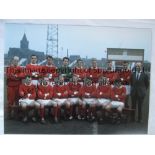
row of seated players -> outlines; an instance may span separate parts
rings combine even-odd
[[[52,108],[52,114],[51,119],[54,119],[55,122],[59,122],[61,114],[61,109],[63,106],[65,110],[64,114],[66,118],[70,120],[73,119],[73,108],[76,104],[76,117],[79,119],[84,119],[88,118],[89,119],[94,120],[96,116],[96,108],[100,106],[100,120],[103,120],[105,110],[109,112],[114,108],[117,109],[119,117],[121,117],[125,102],[126,94],[126,89],[121,83],[120,79],[115,79],[114,85],[110,85],[106,77],[100,77],[97,86],[93,84],[91,78],[85,78],[83,86],[78,82],[79,78],[75,73],[72,77],[73,81],[66,84],[64,82],[64,78],[61,74],[58,79],[58,83],[53,86],[50,85],[49,79],[45,77],[41,80],[39,85],[37,87],[32,84],[32,78],[29,76],[26,77],[24,83],[20,85],[19,90],[20,99],[19,100],[19,104],[21,108],[23,116],[23,122],[27,122],[28,118],[28,107],[33,107],[34,112],[32,118],[33,121],[36,121],[36,117],[39,113],[39,116],[41,123],[45,123],[45,107],[47,106]]]

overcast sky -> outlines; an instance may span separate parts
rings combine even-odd
[[[67,49],[69,50],[69,55],[79,55],[83,58],[87,56],[90,58],[95,57],[99,59],[106,58],[106,52],[105,52],[107,48],[126,48],[145,49],[145,58],[143,59],[150,61],[151,53],[151,30],[147,29],[126,28],[106,27],[84,26],[75,26],[59,25],[59,57],[65,57]],[[22,24],[6,24],[5,35],[5,53],[7,53],[10,47],[20,47],[20,41],[22,38],[24,33],[26,33],[27,38],[29,41],[29,48],[34,50],[41,51],[45,52],[46,50],[47,27],[47,25]]]

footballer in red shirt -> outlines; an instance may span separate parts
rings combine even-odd
[[[102,76],[102,69],[97,66],[97,61],[94,57],[94,59],[92,59],[92,66],[88,69],[87,70],[87,77],[91,79],[93,83],[97,83],[100,76]]]
[[[83,107],[82,100],[80,98],[80,93],[81,85],[78,81],[79,78],[78,77],[76,74],[74,74],[72,80],[73,78],[72,82],[70,82],[68,83],[69,91],[69,100],[71,104],[71,111],[69,112],[73,113],[73,109],[76,111],[75,107],[77,106],[78,108],[78,112],[79,116],[78,114],[78,119],[81,119],[81,116],[80,115],[82,111],[81,111]]]
[[[119,71],[119,78],[120,78],[123,85],[124,86],[126,87],[126,95],[125,106],[128,107],[129,107],[128,102],[131,88],[130,84],[131,74],[132,73],[130,69],[128,69],[128,63],[127,62],[123,62],[123,67],[121,71],[120,73]]]
[[[121,80],[120,79],[116,79],[114,83],[114,85],[111,90],[111,100],[112,100],[110,105],[112,109],[113,108],[115,108],[119,111],[117,112],[122,112],[123,109],[125,104],[126,92],[126,88],[121,84]]]
[[[78,76],[78,80],[82,85],[83,83],[83,81],[86,76],[86,72],[87,70],[88,69],[84,68],[83,64],[83,60],[82,59],[78,59],[77,62],[77,66],[73,69],[73,73],[77,75]]]
[[[52,106],[53,104],[54,108],[56,106],[56,102],[55,102],[52,100],[53,96],[53,88],[49,83],[49,81],[47,77],[44,77],[41,81],[40,85],[38,85],[38,92],[37,90],[38,99],[37,101],[40,105],[40,111],[41,123],[44,123],[42,124],[46,123],[45,120],[44,116],[45,114],[44,115],[45,111],[45,106]]]
[[[18,65],[19,61],[19,57],[15,56],[14,55],[11,66],[7,67],[6,73],[7,79],[7,93],[8,109],[8,117],[11,118],[11,113],[12,113],[11,111],[13,110],[12,107],[13,106],[18,104],[19,96],[19,87],[22,81],[22,80],[24,77],[25,76],[21,66]]]
[[[65,85],[64,81],[64,77],[61,75],[59,75],[58,83],[55,85],[53,89],[54,89],[54,101],[56,102],[58,110],[57,109],[57,114],[55,114],[55,119],[56,123],[58,120],[58,116],[60,119],[59,115],[60,117],[60,109],[62,106],[65,107],[65,111],[64,114],[65,120],[68,116],[68,119],[72,119],[73,118],[70,112],[71,104],[69,100],[68,101],[69,93],[69,89],[68,85]]]
[[[37,86],[38,84],[38,80],[41,75],[41,65],[40,67],[37,63],[37,56],[35,55],[31,55],[31,60],[30,64],[27,64],[26,67],[27,75],[31,76],[32,78],[32,83]]]
[[[88,105],[90,107],[87,109],[88,113],[87,118],[91,120],[95,120],[96,114],[96,109],[97,101],[96,96],[97,98],[96,89],[96,85],[93,84],[91,79],[90,78],[86,78],[84,84],[81,89],[80,91],[82,99],[84,105]]]
[[[106,110],[108,106],[111,102],[110,97],[111,99],[111,85],[109,85],[109,83],[106,77],[101,77],[99,80],[98,84],[99,82],[99,84],[97,88],[97,93],[96,91],[97,97],[99,110],[98,115],[99,113],[98,117],[99,115],[99,122],[102,123],[103,123],[105,115],[105,108]]]
[[[98,102],[99,106],[102,106],[102,108],[106,108],[106,105],[110,103],[111,93],[111,84],[110,86],[106,77],[101,77],[99,80],[99,86],[98,84],[96,95],[97,93]]]
[[[108,79],[110,84],[113,85],[115,80],[119,78],[119,74],[113,69],[112,63],[110,60],[107,64],[107,70],[104,70],[103,72],[103,76],[107,77],[107,79]]]
[[[57,76],[58,78],[57,68],[54,64],[53,59],[53,57],[49,55],[48,55],[46,59],[47,60],[47,64],[41,67],[42,69],[42,76],[44,77],[48,77],[50,84],[51,85],[53,85],[54,80]]]
[[[27,122],[28,118],[28,107],[34,107],[35,112],[34,113],[34,114],[32,118],[33,121],[36,121],[36,117],[35,116],[40,106],[39,103],[38,103],[35,101],[36,97],[36,89],[35,85],[32,84],[32,80],[31,77],[27,76],[26,75],[25,81],[24,83],[20,85],[19,90],[19,94],[21,98],[19,100],[19,105],[20,105],[23,112],[24,117],[23,118],[23,122]]]

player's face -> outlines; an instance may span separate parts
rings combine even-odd
[[[118,88],[121,86],[121,82],[118,82],[114,85]]]
[[[64,82],[64,77],[62,76],[60,77],[59,78],[59,84],[63,84]]]
[[[92,67],[96,68],[97,66],[97,61],[92,61]]]
[[[83,62],[82,61],[78,61],[77,65],[79,68],[83,67]]]
[[[31,58],[31,62],[32,64],[36,64],[37,62],[37,57],[36,56],[32,56]]]
[[[126,70],[127,70],[128,66],[128,64],[126,63],[123,64],[123,69]]]
[[[48,80],[45,80],[45,78],[42,82],[43,85],[48,85]]]
[[[87,86],[91,86],[92,82],[93,81],[87,81],[86,84]]]
[[[78,77],[77,76],[73,76],[73,82],[77,83],[78,81]]]
[[[19,61],[18,59],[14,59],[13,61],[13,65],[16,66],[18,65]]]
[[[27,85],[30,85],[32,80],[31,78],[26,78],[25,82],[26,82]]]
[[[108,69],[112,69],[112,62],[108,62],[107,66],[108,64],[107,68],[108,66]]]
[[[64,59],[63,64],[64,66],[68,66],[69,62],[69,60],[68,59]]]
[[[52,65],[53,64],[53,60],[51,58],[47,58],[47,65]]]

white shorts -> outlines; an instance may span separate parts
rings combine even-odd
[[[39,104],[43,104],[45,106],[50,106],[55,104],[56,102],[52,100],[48,99],[48,100],[39,99],[37,100]]]
[[[96,98],[83,98],[83,100],[84,104],[88,104],[92,105],[93,104],[97,104],[97,102]]]
[[[112,108],[124,107],[124,103],[120,101],[113,101],[111,102]]]
[[[69,102],[70,100],[71,104],[75,104],[79,103],[80,99],[78,98],[69,98]]]
[[[109,99],[99,98],[98,101],[99,105],[101,105],[105,106],[110,103],[110,100]]]
[[[53,100],[59,105],[64,105],[66,103],[67,99],[68,98],[63,99],[65,98],[62,99],[56,98]]]
[[[25,104],[29,106],[34,106],[36,104],[35,100],[29,99],[19,99],[19,105],[23,106],[21,105]]]
[[[125,85],[126,91],[126,95],[129,95],[130,94],[131,86],[129,85]]]

